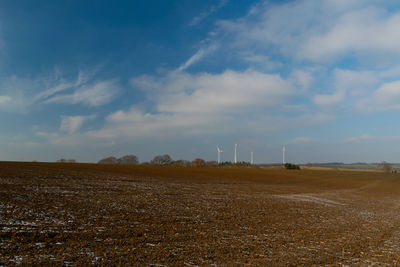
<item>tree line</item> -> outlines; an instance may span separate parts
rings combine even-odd
[[[118,158],[112,156],[101,159],[97,164],[112,164],[131,165],[135,165],[139,164],[146,165],[170,166],[191,167],[253,167],[256,165],[253,165],[248,162],[243,161],[237,163],[233,163],[229,161],[219,163],[219,164],[215,161],[207,161],[201,158],[197,158],[191,161],[185,160],[173,160],[169,154],[155,156],[151,161],[147,162],[140,163],[139,158],[135,155],[128,155]],[[397,173],[397,170],[393,168],[392,164],[384,161],[378,164],[377,168],[385,172],[390,173]],[[300,170],[300,165],[286,163],[284,166],[285,169],[292,170]],[[59,163],[76,163],[77,161],[73,159],[66,159],[62,158],[56,161]],[[308,163],[307,166],[310,167],[314,164]],[[337,163],[330,163],[331,165],[335,165]],[[323,165],[328,165],[326,164],[320,164]]]
[[[127,155],[123,157],[119,158],[113,157],[113,156],[101,159],[97,164],[114,164],[133,165],[138,164],[147,165],[170,166],[193,167],[217,167],[217,166],[221,167],[236,166],[240,167],[251,166],[251,164],[247,162],[240,162],[235,164],[231,162],[223,162],[219,164],[215,161],[207,161],[201,158],[197,158],[191,161],[185,160],[173,160],[170,155],[166,154],[162,155],[158,155],[154,157],[151,161],[147,162],[140,163],[138,157],[134,155]]]

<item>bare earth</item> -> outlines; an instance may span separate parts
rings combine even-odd
[[[313,170],[287,171],[279,169],[244,168],[193,168],[134,166],[107,166],[84,164],[4,163],[0,164],[0,265],[11,266],[15,264],[32,265],[110,265],[197,266],[241,266],[245,265],[264,266],[327,266],[358,265],[395,266],[400,260],[400,175],[364,172],[324,171]]]

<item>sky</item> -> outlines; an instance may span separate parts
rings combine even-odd
[[[282,161],[282,147],[286,146],[286,161],[296,163],[321,162],[400,162],[400,2],[393,0],[296,0],[276,1],[234,0],[201,0],[95,1],[5,0],[0,2],[0,160],[25,161],[55,161],[61,158],[70,158],[82,162],[96,162],[105,157],[135,154],[141,162],[149,161],[156,155],[169,154],[174,160],[199,158],[217,160],[217,144],[223,151],[221,161],[233,161],[234,144],[238,143],[238,161],[250,161],[250,154],[253,150],[255,163],[274,163]]]

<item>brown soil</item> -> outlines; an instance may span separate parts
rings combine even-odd
[[[244,168],[189,168],[142,166],[109,166],[90,164],[13,163],[2,162],[0,166],[0,265],[100,265],[207,266],[211,265],[234,266],[252,265],[256,266],[385,265],[396,265],[400,258],[400,175],[382,173],[304,170],[300,171],[289,171],[278,169]]]

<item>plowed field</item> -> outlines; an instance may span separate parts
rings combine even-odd
[[[244,168],[189,168],[142,166],[109,166],[89,164],[12,163],[2,162],[0,166],[0,265],[96,265],[211,266],[290,266],[361,265],[394,266],[400,261],[400,175],[368,172],[323,171],[312,170],[290,171],[278,169]]]

